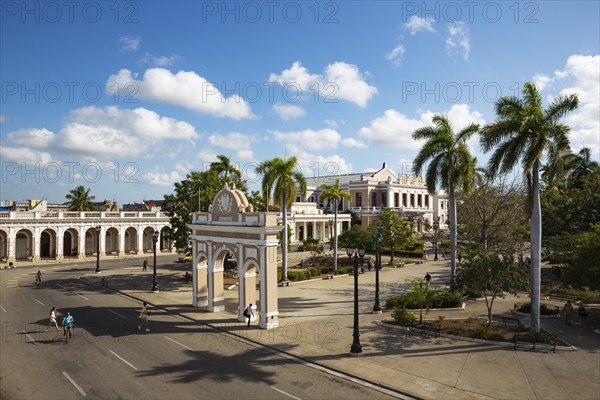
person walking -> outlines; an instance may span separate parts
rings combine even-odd
[[[248,307],[244,310],[243,315],[246,319],[247,317],[248,319],[247,325],[249,328],[251,320],[254,316],[252,308],[252,303],[250,303]]]
[[[372,267],[372,263],[370,257],[367,261],[367,268],[369,272],[371,271]]]
[[[567,302],[564,307],[563,309],[563,313],[565,320],[565,324],[571,326],[572,324],[571,317],[572,319],[573,311],[573,306],[570,300],[567,300]]]
[[[41,270],[37,270],[39,271],[36,274],[36,286],[40,286],[42,283],[42,275]]]
[[[49,327],[53,325],[55,326],[57,332],[58,331],[61,329],[58,326],[56,318],[57,318],[57,312],[55,307],[52,307],[51,311],[50,312],[50,320],[48,325],[46,329],[45,328],[45,332],[48,332]]]
[[[143,262],[143,266],[142,270],[143,272],[147,271],[148,261],[146,258]]]
[[[150,330],[148,327],[148,321],[150,313],[147,307],[147,303],[143,301],[142,309],[141,309],[139,317],[142,319],[142,323],[138,326],[138,331],[141,331],[143,325],[145,332],[149,332]]]
[[[428,271],[425,276],[426,287],[429,288],[430,286],[431,280],[431,276]]]
[[[65,343],[69,343],[67,342],[72,338],[74,324],[74,320],[73,316],[71,316],[70,312],[66,312],[68,313],[63,317],[62,325],[64,326],[63,332],[63,336],[65,336]]]

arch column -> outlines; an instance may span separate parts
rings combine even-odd
[[[40,254],[41,256],[41,235],[42,229],[39,227],[34,227],[33,231],[33,235],[32,239],[33,243],[33,247],[32,258],[33,262],[39,262],[41,259]]]
[[[62,261],[64,258],[64,235],[65,229],[62,227],[58,227],[56,233],[56,261]]]
[[[144,235],[143,226],[140,231],[140,229],[139,225],[136,229],[137,241],[136,239],[137,245],[137,246],[135,254],[143,254],[143,239],[144,241],[143,233]]]
[[[77,259],[81,260],[85,258],[85,250],[86,252],[85,246],[86,236],[85,236],[87,229],[85,225],[84,227],[80,228],[77,229],[78,233],[78,240]]]
[[[206,244],[202,243],[194,243],[193,262],[194,267],[193,274],[193,306],[198,307],[204,307],[208,306],[208,266],[206,258],[200,263],[198,260],[199,254],[201,251],[206,257]]]
[[[16,262],[16,235],[17,231],[15,228],[9,227],[9,231],[7,235],[7,261],[10,262]]]
[[[120,257],[124,256],[125,252],[124,253],[125,245],[125,232],[127,228],[127,227],[120,226],[118,230],[118,244],[119,242],[118,249],[118,257]]]
[[[277,241],[267,241],[267,246],[261,246],[260,250],[261,254],[260,269],[260,298],[259,327],[266,329],[273,329],[279,327],[278,313],[278,299],[277,292],[278,288],[277,275]]]

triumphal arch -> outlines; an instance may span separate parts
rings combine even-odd
[[[213,200],[208,212],[198,212],[192,214],[192,223],[187,226],[191,229],[191,241],[193,252],[193,305],[197,307],[207,307],[209,312],[219,312],[225,310],[224,263],[227,256],[237,261],[238,293],[237,313],[240,321],[246,321],[242,314],[244,310],[249,304],[253,304],[255,318],[259,318],[259,327],[266,329],[272,329],[279,326],[277,288],[277,252],[278,240],[277,235],[282,229],[277,223],[277,213],[255,212],[242,191],[225,185]]]

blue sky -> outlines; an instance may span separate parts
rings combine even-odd
[[[446,2],[355,1],[323,2],[78,2],[1,2],[0,69],[1,87],[0,121],[2,176],[1,200],[45,199],[62,203],[67,192],[79,184],[91,188],[97,200],[116,200],[120,204],[164,197],[190,171],[204,169],[222,153],[238,164],[253,189],[258,189],[255,163],[278,156],[297,155],[303,173],[309,177],[376,170],[384,161],[397,172],[407,170],[421,144],[410,139],[412,131],[430,122],[433,113],[446,113],[457,130],[471,122],[483,124],[494,120],[494,102],[501,95],[519,95],[523,82],[537,82],[546,101],[565,93],[580,93],[581,107],[564,120],[572,126],[572,150],[591,146],[595,160],[600,158],[600,13],[598,1]],[[485,163],[476,136],[470,143],[474,154]]]

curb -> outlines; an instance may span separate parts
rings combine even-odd
[[[154,308],[167,312],[168,314],[206,326],[221,334],[232,336],[237,340],[262,349],[272,354],[276,354],[303,365],[340,378],[352,381],[352,382],[400,399],[407,400],[422,400],[423,398],[407,392],[403,392],[380,383],[370,381],[351,373],[327,366],[276,348],[272,346],[258,342],[235,333],[227,331],[217,326],[182,315],[180,313],[171,311],[165,307],[146,301],[146,303]],[[124,293],[119,290],[101,286],[90,281],[82,275],[78,278],[88,283],[101,289],[107,289],[119,295],[140,303],[145,301],[131,295]]]

